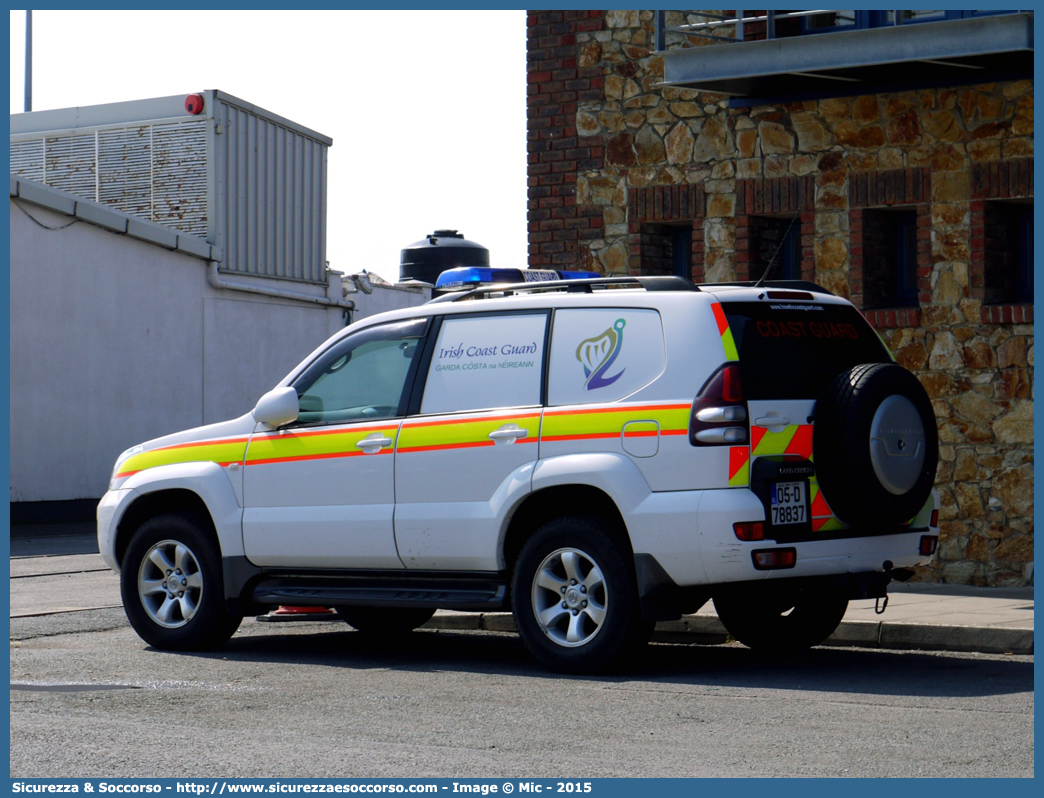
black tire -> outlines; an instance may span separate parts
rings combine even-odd
[[[923,508],[931,493],[938,462],[938,436],[934,412],[926,391],[914,375],[897,364],[862,364],[841,374],[824,390],[816,405],[813,438],[813,451],[818,483],[831,510],[843,521],[855,527],[891,526],[907,522]],[[897,408],[903,424],[890,423],[889,408]]]
[[[809,648],[823,642],[837,629],[847,609],[848,600],[840,589],[827,585],[808,585],[793,587],[780,583],[775,585],[748,587],[725,592],[714,597],[714,605],[720,620],[730,635],[751,649],[767,652],[783,652]]]
[[[148,644],[163,650],[193,651],[214,649],[227,641],[240,625],[243,618],[229,614],[226,607],[219,549],[215,540],[194,518],[177,514],[166,514],[149,519],[134,533],[121,564],[121,594],[127,617],[137,634]],[[172,568],[161,568],[158,563],[165,560]],[[180,585],[170,582],[171,578],[184,582]]]
[[[426,623],[435,613],[435,609],[350,606],[334,607],[340,618],[358,631],[372,637],[392,637],[408,633]]]
[[[592,673],[604,671],[619,663],[625,654],[633,655],[650,636],[653,625],[642,619],[630,555],[614,538],[605,523],[597,519],[577,516],[559,518],[543,524],[524,545],[515,564],[512,581],[512,604],[516,627],[526,647],[537,660],[550,670],[565,673]],[[570,580],[569,573],[575,574],[576,582]],[[540,621],[541,611],[548,622]]]

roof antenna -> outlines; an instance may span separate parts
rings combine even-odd
[[[779,252],[786,240],[795,221],[799,218],[800,212],[796,212],[779,243],[776,250],[765,269],[760,279],[755,283],[753,287],[756,288],[760,286],[767,276]]]

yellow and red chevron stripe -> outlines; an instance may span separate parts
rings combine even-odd
[[[778,432],[773,432],[757,426],[751,427],[752,444],[751,448],[753,456],[790,454],[800,456],[813,461],[813,425],[791,425]],[[817,481],[814,476],[810,481],[810,497],[811,503],[810,514],[813,531],[826,531],[844,528],[844,524],[834,516],[820,490]]]
[[[589,440],[619,438],[626,424],[637,422],[655,422],[659,428],[659,436],[687,435],[691,404],[664,404],[630,405],[603,407],[585,407],[549,410],[545,412],[541,432],[541,441],[546,442]],[[651,427],[649,429],[627,430],[627,437],[638,437],[657,434]]]
[[[739,360],[738,351],[726,316],[722,306],[719,302],[714,301],[711,306],[725,352],[726,359],[730,361],[735,361]]]
[[[751,426],[751,447],[753,456],[788,454],[798,455],[812,460],[812,425],[791,425],[778,432],[773,432],[758,426]]]
[[[731,487],[744,487],[749,485],[750,448],[747,446],[735,446],[730,448],[729,473],[728,485]]]
[[[527,431],[527,436],[514,440],[518,444],[536,443],[539,437],[540,411],[511,415],[488,415],[462,418],[456,417],[433,420],[406,421],[403,425],[399,437],[397,453],[411,453],[492,446],[496,443],[488,437],[490,433],[506,425],[514,424]]]

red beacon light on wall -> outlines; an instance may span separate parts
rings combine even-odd
[[[184,105],[187,112],[193,115],[198,115],[204,111],[204,101],[202,95],[198,94],[191,94],[186,96]]]

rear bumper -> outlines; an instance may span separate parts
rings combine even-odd
[[[748,488],[724,489],[651,494],[627,519],[635,555],[647,556],[650,561],[638,565],[639,570],[645,568],[652,582],[662,582],[664,577],[677,586],[685,588],[739,582],[801,577],[815,577],[883,571],[926,564],[932,558],[920,554],[920,540],[923,535],[938,535],[938,528],[928,528],[927,521],[917,517],[917,531],[905,531],[887,534],[847,533],[843,530],[823,533],[819,539],[779,543],[772,541],[743,542],[736,537],[733,526],[738,521],[765,521],[764,506]],[[796,553],[795,567],[779,570],[756,570],[752,558],[752,551],[781,547],[793,548]]]

